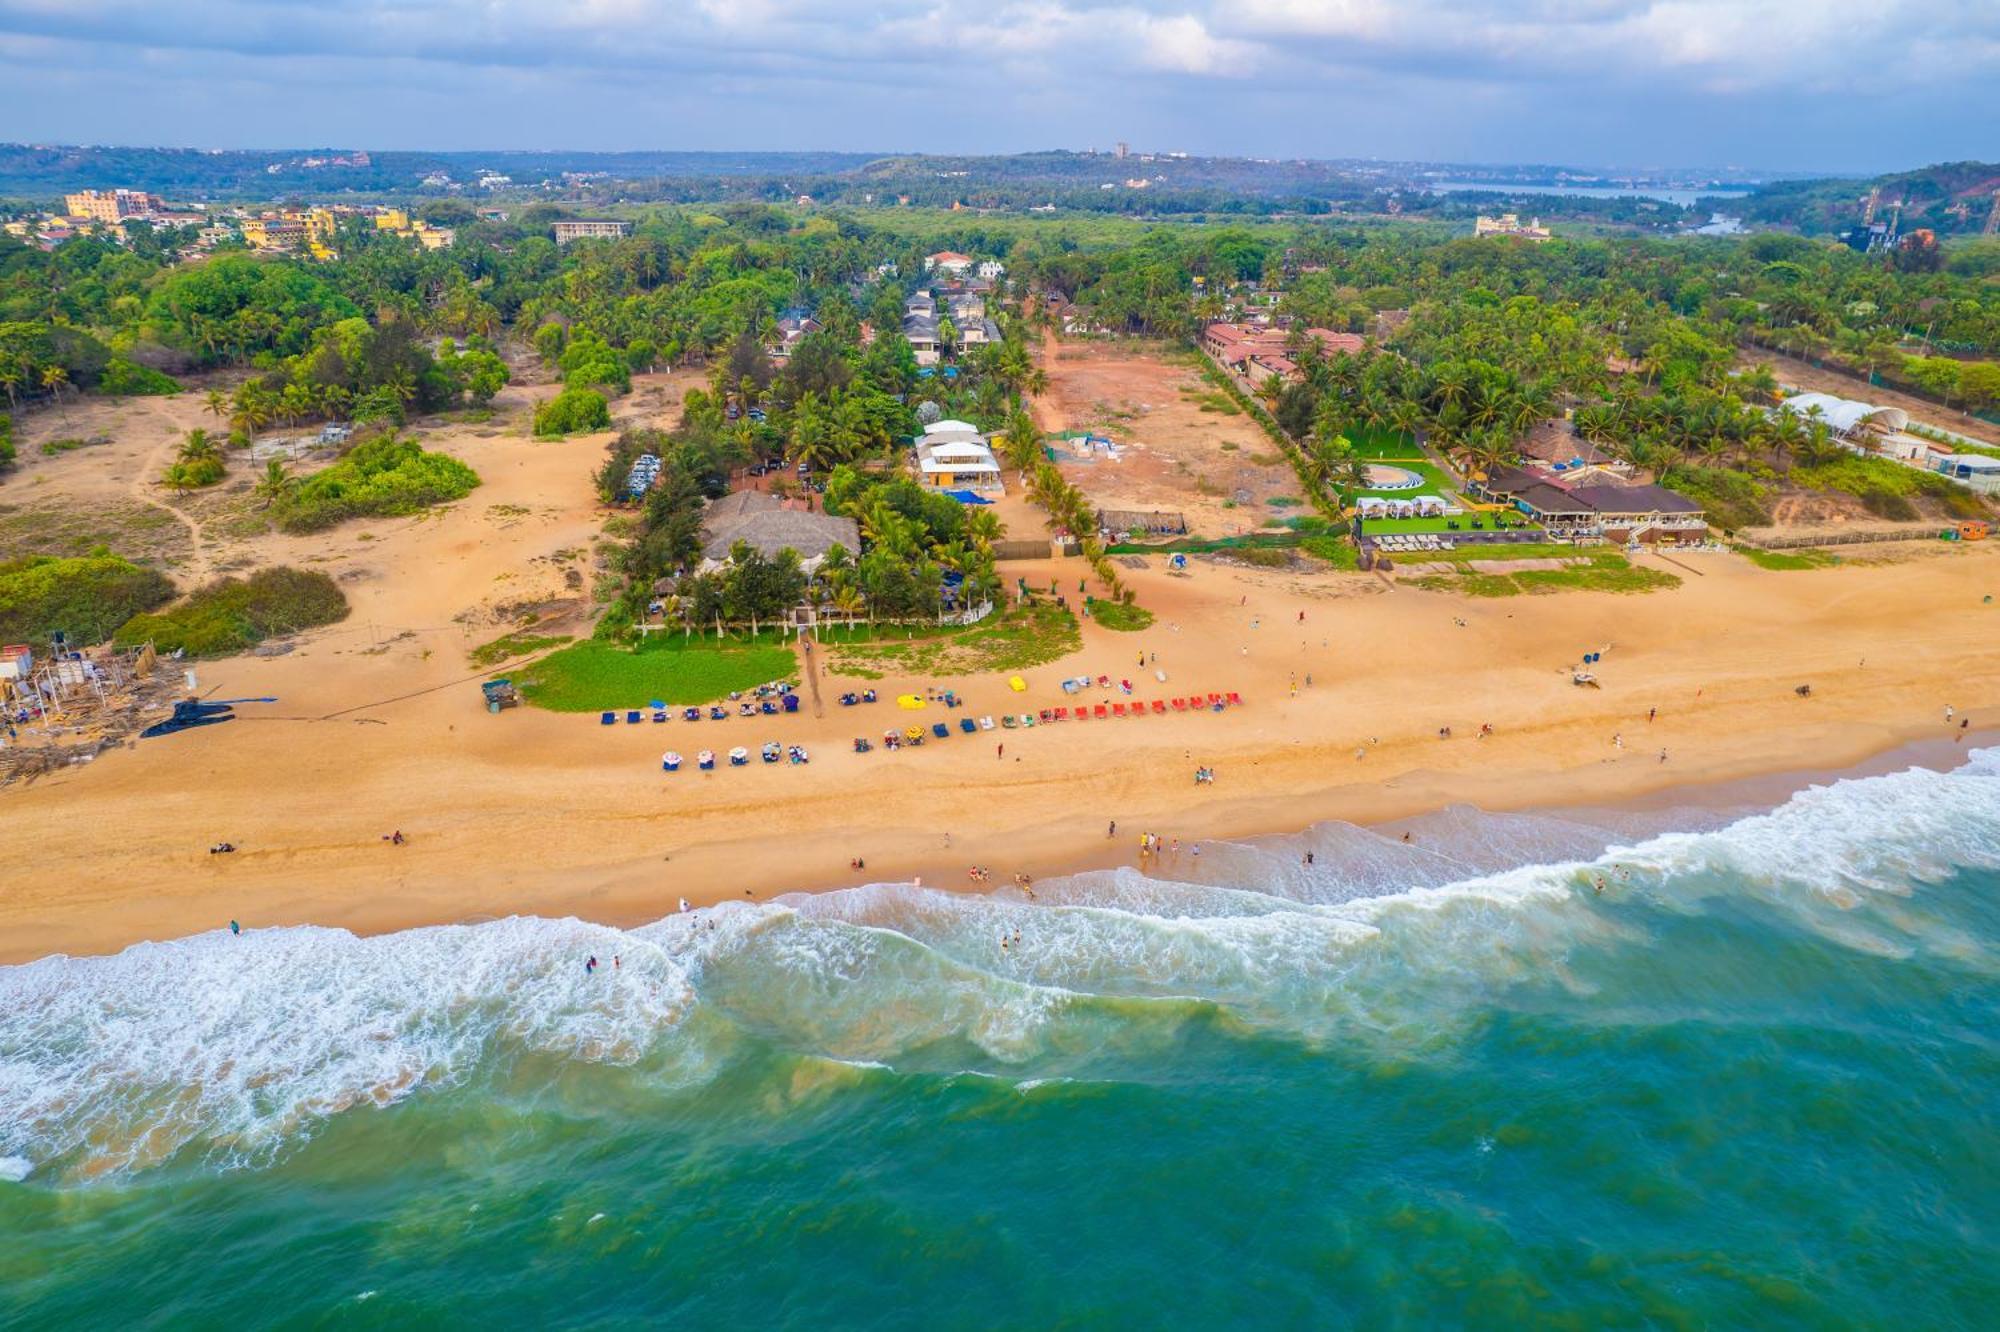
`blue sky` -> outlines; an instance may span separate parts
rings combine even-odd
[[[0,139],[216,147],[824,149],[989,152],[1109,145],[1247,155],[1875,170],[1969,157],[2000,158],[2000,0],[1511,0],[605,0],[0,0]]]

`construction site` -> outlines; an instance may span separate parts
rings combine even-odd
[[[71,765],[90,761],[103,751],[136,741],[137,734],[160,719],[191,686],[190,675],[161,662],[150,645],[136,649],[99,648],[80,651],[58,646],[40,658],[24,645],[0,648],[0,710],[4,710],[5,730],[0,735],[0,786],[34,779]]]

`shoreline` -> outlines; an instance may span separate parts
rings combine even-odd
[[[1288,808],[1318,811],[1302,821],[1271,819],[1266,801],[1236,800],[1174,825],[1183,845],[1199,842],[1262,843],[1309,836],[1317,827],[1337,822],[1386,833],[1397,824],[1465,806],[1483,813],[1574,815],[1583,823],[1622,813],[1661,813],[1694,808],[1712,809],[1732,820],[1775,808],[1806,788],[1921,767],[1941,772],[1960,765],[1971,751],[2000,743],[2000,726],[1968,731],[1959,742],[1944,740],[1932,727],[1880,732],[1859,743],[1816,748],[1804,763],[1791,754],[1672,773],[1641,768],[1652,775],[1607,794],[1600,775],[1584,766],[1541,775],[1525,799],[1506,795],[1500,783],[1527,790],[1514,771],[1473,781],[1458,773],[1405,769],[1379,785],[1343,784],[1296,794]],[[450,915],[428,909],[423,898],[353,903],[344,909],[246,923],[246,929],[320,926],[372,937],[431,927],[478,925],[517,916],[579,919],[617,929],[639,928],[673,914],[681,894],[697,909],[728,900],[778,901],[878,884],[917,884],[937,890],[981,895],[1016,887],[1001,871],[985,884],[969,881],[962,866],[1016,834],[1004,831],[955,840],[951,849],[893,857],[896,872],[829,875],[737,877],[729,890],[637,889],[631,874],[641,868],[650,878],[654,862],[566,871],[554,866],[536,872],[548,884],[514,911]],[[1034,880],[1126,867],[1143,868],[1135,845],[1142,826],[1122,820],[1116,840],[1065,828],[1035,848]],[[101,928],[83,932],[84,947],[22,951],[11,942],[0,943],[0,966],[20,965],[46,957],[106,956],[149,943],[166,943],[222,927],[224,921],[206,920],[178,932],[142,936]],[[691,856],[698,861],[731,848],[706,847]]]

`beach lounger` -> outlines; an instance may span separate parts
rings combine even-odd
[[[990,731],[996,728],[996,722],[992,715],[988,714],[979,719],[979,725],[982,730]]]
[[[1037,717],[1041,723],[1046,724],[1053,720],[1053,714],[1051,709],[1041,709]]]
[[[664,711],[654,711],[651,720],[655,723],[664,723],[668,721],[668,714]]]
[[[1156,715],[1166,713],[1167,709],[1166,703],[1162,700],[1156,700],[1151,701],[1151,711]]]
[[[601,714],[600,723],[605,726],[615,725],[617,718],[615,712],[606,711]]]
[[[1233,706],[1240,706],[1242,702],[1241,696],[1238,692],[1232,691],[1227,694],[1227,702]]]
[[[643,714],[638,710],[631,710],[626,712],[626,722],[629,724],[637,724],[641,722]]]
[[[1184,712],[1187,708],[1187,700],[1183,697],[1177,697],[1171,700],[1171,704],[1174,711],[1179,712]]]
[[[1020,715],[1021,724],[1025,728],[1032,728],[1038,724],[1036,718],[1031,714],[1024,713]]]
[[[940,739],[949,737],[949,729],[945,723],[939,722],[933,724],[931,728],[933,735]]]
[[[1056,721],[1064,721],[1069,719],[1069,710],[1066,706],[1055,709],[1054,716]]]
[[[978,724],[973,718],[965,718],[960,720],[960,726],[961,732],[969,734],[978,732]]]
[[[1102,719],[1108,716],[1108,709],[1106,704],[1102,703],[1097,703],[1094,708],[1094,713],[1097,718]]]
[[[1122,717],[1126,715],[1126,706],[1121,702],[1116,702],[1111,705],[1111,712],[1114,717]]]
[[[1084,721],[1090,719],[1091,714],[1089,708],[1081,706],[1074,711],[1073,716],[1075,720]]]
[[[787,693],[782,697],[783,710],[787,713],[796,713],[799,709],[799,696],[794,693]]]
[[[1017,726],[1017,722],[1013,714],[1003,714],[1000,720],[1003,728],[1008,729],[1015,729]]]

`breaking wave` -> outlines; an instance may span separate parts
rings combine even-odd
[[[1694,810],[1656,815],[1492,815],[1457,809],[1411,823],[1412,840],[1338,823],[1293,837],[1206,844],[1152,869],[1092,872],[981,896],[891,884],[710,908],[624,931],[572,919],[519,918],[364,938],[322,927],[211,933],[97,958],[53,957],[0,971],[0,1183],[47,1175],[75,1179],[184,1161],[223,1166],[268,1164],[335,1115],[473,1083],[499,1090],[542,1082],[574,1064],[620,1064],[667,1086],[712,1081],[748,1043],[863,1069],[1000,1075],[1025,1088],[1093,1077],[1107,1056],[1142,1061],[1200,1024],[1242,1024],[1301,1040],[1437,1041],[1463,994],[1489,993],[1531,979],[1572,984],[1579,953],[1645,941],[1616,905],[1635,894],[1660,911],[1699,913],[1718,900],[1758,906],[1843,947],[1891,956],[1941,950],[1991,969],[1981,947],[1908,908],[1912,893],[1958,868],[2000,867],[2000,751],[1984,750],[1948,774],[1919,769],[1807,788],[1776,809],[1702,827]]]

